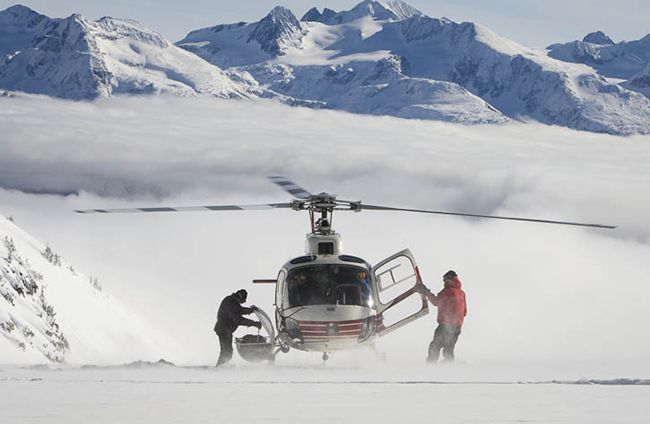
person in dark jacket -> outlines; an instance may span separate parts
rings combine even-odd
[[[247,296],[247,291],[242,289],[224,298],[221,303],[218,312],[217,321],[214,327],[214,331],[218,335],[220,343],[220,353],[216,367],[228,362],[232,358],[233,352],[233,348],[232,344],[233,334],[239,326],[244,326],[261,328],[261,323],[250,320],[243,316],[248,315],[256,311],[257,307],[243,307],[242,304],[246,302]]]
[[[454,348],[460,334],[464,319],[467,313],[465,294],[461,287],[461,282],[456,273],[452,269],[443,275],[444,288],[436,295],[427,290],[426,295],[430,302],[438,308],[437,322],[439,324],[435,331],[433,341],[429,344],[427,362],[434,363],[438,361],[442,348],[444,360],[454,362]]]

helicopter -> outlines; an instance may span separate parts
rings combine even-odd
[[[418,209],[366,204],[362,202],[338,199],[336,195],[324,192],[314,195],[284,176],[273,176],[268,179],[294,197],[289,202],[245,205],[219,205],[75,210],[80,214],[185,212],[190,211],[223,211],[273,209],[286,209],[309,213],[310,232],[306,234],[305,254],[291,259],[282,266],[275,279],[253,279],[254,284],[275,284],[275,326],[266,312],[256,307],[255,312],[267,335],[249,335],[235,339],[238,352],[243,359],[253,362],[265,360],[273,361],[279,352],[288,352],[292,349],[310,352],[321,352],[324,362],[335,352],[371,345],[375,340],[427,315],[429,311],[427,289],[422,280],[415,257],[409,249],[402,250],[373,265],[362,258],[344,253],[341,235],[332,228],[333,213],[341,211],[393,211],[454,216],[609,229],[616,226],[509,216],[486,215],[447,211]]]

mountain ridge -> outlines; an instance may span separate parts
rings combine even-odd
[[[650,133],[650,102],[646,97],[607,80],[586,66],[566,63],[547,56],[546,52],[527,48],[497,35],[483,26],[469,22],[457,23],[446,18],[433,18],[414,12],[402,19],[375,13],[372,1],[365,1],[345,12],[328,11],[326,20],[317,9],[312,9],[303,17],[307,30],[299,45],[288,46],[281,54],[261,56],[243,54],[247,47],[242,37],[229,27],[223,27],[217,37],[192,38],[192,51],[215,65],[250,73],[262,86],[279,95],[332,108],[364,113],[393,115],[408,118],[440,119],[463,123],[502,122],[512,119],[533,119],[541,122],[583,130],[621,134]],[[454,85],[454,99],[458,113],[449,115],[432,114],[427,117],[421,110],[436,108],[435,103],[450,105],[451,98],[422,94],[433,86],[442,83]],[[399,78],[388,79],[375,84],[379,80],[363,77],[370,76],[368,68],[392,57],[400,61]],[[187,38],[176,43],[186,49]],[[471,104],[465,115],[461,110]],[[382,94],[381,105],[376,101]],[[412,96],[415,89],[420,96]]]
[[[318,22],[330,24],[340,24],[366,17],[382,20],[400,20],[407,19],[413,16],[423,16],[422,12],[402,0],[389,0],[385,1],[369,0],[365,0],[347,11],[337,12],[329,8],[325,8],[322,14],[316,7],[312,8],[305,14],[301,20]]]
[[[160,35],[131,20],[105,17],[93,22],[77,13],[65,18],[51,19],[19,4],[0,12],[0,54],[6,56],[0,62],[0,87],[8,90],[50,95],[78,100],[109,96],[115,94],[140,94],[165,93],[181,95],[209,94],[219,97],[246,97],[255,89],[232,80],[228,74],[179,48]]]
[[[643,63],[630,70],[626,81],[618,80],[585,62],[552,56],[573,51],[566,46],[546,51],[527,48],[478,24],[429,17],[401,0],[381,1],[366,0],[345,11],[310,9],[300,20],[288,9],[278,5],[259,21],[222,24],[194,30],[175,44],[134,21],[105,17],[93,22],[77,14],[64,19],[51,19],[24,6],[13,6],[0,13],[0,87],[6,93],[25,92],[77,99],[90,99],[115,95],[171,94],[184,96],[209,95],[225,98],[274,98],[290,105],[343,110],[356,113],[393,116],[416,119],[433,119],[469,124],[532,120],[582,130],[623,135],[650,133],[650,105]],[[603,31],[596,31],[573,43],[595,52],[616,52],[629,49],[650,55],[650,35],[637,42],[615,43]]]
[[[624,79],[629,79],[644,69],[650,62],[650,33],[638,40],[615,42],[600,30],[587,35],[581,40],[577,40],[565,43],[556,43],[547,47],[549,56],[562,61],[587,65],[593,68],[606,77]]]

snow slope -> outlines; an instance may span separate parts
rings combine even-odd
[[[31,237],[7,219],[0,215],[0,363],[39,363],[43,362],[104,363],[116,363],[146,358],[156,360],[165,354],[155,333],[118,302],[103,292],[97,280],[83,275],[51,249]]]
[[[402,73],[403,62],[399,56],[390,55],[375,62],[362,61],[330,66],[309,65],[293,67],[286,64],[265,64],[245,67],[259,82],[271,91],[296,99],[312,101],[308,105],[365,114],[390,115],[406,118],[432,119],[469,124],[502,123],[508,120],[501,113],[479,97],[473,95],[463,87],[453,83],[423,78],[411,78]]]
[[[106,17],[93,21],[77,14],[64,19],[51,19],[24,6],[17,5],[0,12],[0,88],[74,99],[89,99],[117,94],[147,94],[164,93],[187,96],[199,93],[223,97],[246,97],[256,90],[246,82],[246,76],[233,75],[237,82],[226,73],[184,50],[178,48],[158,34],[133,21]]]
[[[193,32],[176,44],[196,53],[209,62],[222,67],[232,67],[249,73],[266,88],[297,103],[370,114],[386,114],[409,118],[439,119],[462,123],[503,122],[508,118],[527,119],[584,130],[617,134],[650,133],[650,99],[606,80],[589,67],[550,59],[545,52],[527,48],[499,36],[478,24],[431,18],[402,2],[382,2],[364,1],[350,10],[341,12],[309,10],[290,42],[270,31],[265,43],[283,45],[281,51],[261,53],[260,40],[252,41],[250,31],[276,15],[274,11],[259,23],[222,25]],[[275,25],[294,28],[297,19],[285,10]]]

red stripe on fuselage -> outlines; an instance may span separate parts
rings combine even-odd
[[[319,337],[354,337],[360,335],[364,320],[334,321],[297,321],[299,328],[306,338]],[[328,330],[332,328],[333,326],[337,331],[333,334],[328,333]]]

